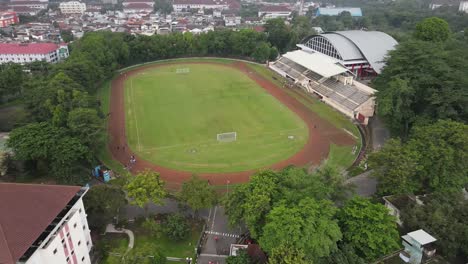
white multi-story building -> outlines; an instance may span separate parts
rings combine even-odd
[[[124,0],[124,2],[122,2],[123,7],[125,8],[125,7],[137,4],[145,4],[149,6],[154,7],[154,1],[150,0]]]
[[[286,6],[264,6],[259,9],[258,13],[258,17],[264,17],[262,18],[266,20],[266,19],[283,18],[287,18],[291,15],[292,11]]]
[[[82,199],[88,189],[77,186],[46,185],[4,183],[0,185],[0,264],[15,264],[19,263],[30,264],[91,264],[89,252],[93,246]]]
[[[0,64],[12,62],[17,63],[23,64],[28,63],[35,61],[44,61],[52,63],[55,63],[68,57],[69,55],[68,48],[66,44],[45,43],[0,43]]]
[[[173,8],[175,12],[180,12],[185,10],[196,9],[213,9],[224,10],[229,9],[229,4],[230,4],[228,0],[173,0]]]
[[[86,4],[78,1],[70,1],[68,2],[62,2],[60,3],[59,8],[62,14],[83,14],[86,10]]]
[[[32,9],[42,10],[47,8],[48,4],[48,2],[34,1],[13,1],[8,4],[8,6],[11,8],[22,7],[26,7]]]
[[[468,1],[461,1],[459,7],[459,11],[462,12],[468,13]]]

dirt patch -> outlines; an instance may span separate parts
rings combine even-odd
[[[304,166],[318,165],[324,159],[328,157],[330,143],[338,145],[352,145],[356,142],[351,136],[321,118],[304,105],[271,82],[260,75],[251,69],[243,62],[236,62],[232,64],[219,64],[226,67],[231,67],[243,72],[259,85],[301,118],[308,125],[309,135],[309,139],[303,148],[293,156],[287,159],[272,165],[268,168],[276,169],[280,169],[289,165]],[[114,158],[122,164],[128,164],[131,155],[135,155],[131,150],[127,144],[125,126],[124,91],[124,83],[126,78],[139,73],[149,68],[155,68],[170,64],[190,63],[197,64],[203,63],[218,64],[214,62],[184,62],[176,61],[176,62],[144,66],[139,68],[122,73],[112,81],[110,105],[110,113],[108,131],[110,136],[108,147]],[[173,189],[179,188],[181,183],[190,178],[192,174],[191,172],[177,170],[160,166],[137,157],[137,163],[131,168],[132,173],[147,169],[151,169],[160,173],[162,178],[167,182],[167,187]],[[247,182],[252,174],[258,170],[250,170],[241,172],[227,173],[201,173],[200,176],[210,181],[211,184],[218,185],[223,185],[227,183],[233,184]]]

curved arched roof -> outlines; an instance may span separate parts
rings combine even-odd
[[[353,60],[366,59],[377,73],[380,73],[385,64],[383,61],[388,52],[393,49],[399,43],[392,37],[384,32],[372,31],[350,30],[351,31],[345,31],[327,32],[319,34],[319,35],[328,39],[340,54],[344,60]],[[317,35],[313,35],[305,39],[306,42]]]

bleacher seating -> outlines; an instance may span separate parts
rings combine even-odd
[[[339,81],[333,78],[330,78],[323,81],[324,77],[308,69],[285,57],[282,57],[271,65],[298,81],[307,80],[311,80],[308,85],[308,87],[325,97],[329,98],[343,107],[349,110],[353,110],[369,99],[372,95],[361,90],[351,85],[346,85]],[[322,80],[322,83],[318,82]]]

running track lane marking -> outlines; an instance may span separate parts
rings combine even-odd
[[[131,85],[130,94],[132,95],[130,95],[132,103],[131,102],[132,108],[132,110],[135,121],[136,132],[137,136],[138,148],[140,152],[141,150],[141,146],[139,132],[138,124],[137,120],[135,106],[134,107],[135,98],[134,100],[133,83],[133,78],[130,78]]]

